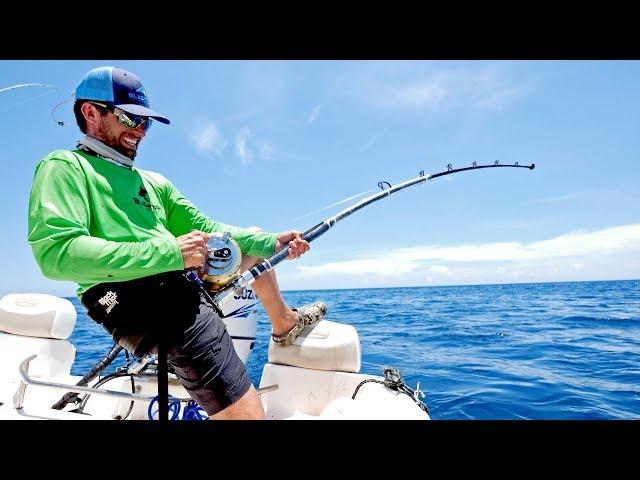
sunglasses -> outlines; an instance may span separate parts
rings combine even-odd
[[[139,127],[143,123],[145,132],[149,129],[152,123],[152,119],[148,117],[144,117],[126,112],[112,105],[95,102],[88,102],[113,113],[118,119],[119,123],[131,129]]]

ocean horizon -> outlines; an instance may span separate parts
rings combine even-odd
[[[481,283],[459,284],[421,285],[388,286],[374,287],[350,287],[340,288],[318,289],[283,289],[282,292],[298,292],[321,291],[348,290],[379,290],[403,288],[411,289],[414,288],[436,288],[459,287],[492,286],[515,285],[535,285],[558,284],[589,283],[614,282],[640,281],[640,278],[632,278],[628,279],[586,280],[541,281],[537,282],[530,281],[524,282],[498,283]]]

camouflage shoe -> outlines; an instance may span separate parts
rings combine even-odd
[[[303,306],[298,309],[292,307],[292,310],[298,313],[298,318],[293,328],[285,335],[278,337],[272,333],[271,336],[273,341],[278,345],[284,347],[292,344],[302,331],[307,327],[316,324],[325,314],[327,310],[326,305],[322,302],[316,302],[311,304]]]

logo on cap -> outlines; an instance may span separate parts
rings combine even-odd
[[[147,96],[143,93],[145,92],[140,93],[134,92],[128,92],[128,97],[136,101],[141,102],[145,107],[148,103]]]

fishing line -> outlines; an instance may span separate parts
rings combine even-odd
[[[338,205],[354,199],[363,196],[372,192],[378,190],[374,188],[369,190],[349,197],[337,202],[314,211],[295,218],[287,223],[291,224],[291,223],[301,219],[320,212],[331,208]]]
[[[50,85],[38,83],[28,83],[26,84],[18,84],[0,89],[0,93],[7,92],[15,89],[29,87],[43,87],[51,89],[51,90],[44,93],[17,102],[7,108],[0,110],[1,114],[15,107],[44,96],[48,95],[57,91],[56,87]]]
[[[67,99],[60,102],[55,106],[54,107],[51,112],[51,116],[54,122],[60,126],[70,126],[71,124],[70,122],[66,122],[62,121],[56,119],[54,115],[56,110],[62,105],[66,103],[74,101],[74,98],[70,98],[72,99]]]

